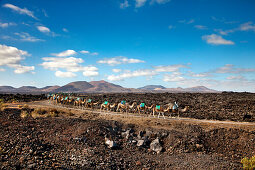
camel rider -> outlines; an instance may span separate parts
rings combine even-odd
[[[174,110],[178,108],[178,105],[176,101],[175,100],[173,108]]]
[[[122,99],[121,104],[125,105],[123,104],[126,104],[126,102],[127,101],[123,100]]]

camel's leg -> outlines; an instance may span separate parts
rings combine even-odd
[[[162,112],[163,117],[165,120],[164,112]]]

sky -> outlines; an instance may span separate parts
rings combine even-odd
[[[136,88],[148,85],[162,85],[169,88],[203,86],[218,90],[255,92],[255,0],[249,0],[110,0],[85,0],[81,1],[53,0],[40,1],[36,0],[0,0],[0,85],[6,85],[15,87],[26,86],[42,87],[52,85],[63,85],[75,81],[94,81],[103,80],[129,88]]]

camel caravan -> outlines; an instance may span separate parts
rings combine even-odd
[[[179,118],[180,113],[184,113],[188,111],[189,107],[190,106],[185,106],[184,108],[180,108],[177,102],[171,103],[169,103],[165,105],[158,105],[154,104],[150,105],[146,105],[145,103],[141,103],[139,104],[135,102],[129,103],[124,100],[118,103],[111,103],[106,100],[102,103],[96,102],[89,98],[81,97],[76,97],[69,94],[49,94],[48,93],[47,98],[48,99],[50,104],[64,105],[73,107],[81,109],[100,109],[100,112],[104,111],[108,111],[119,112],[128,114],[129,113],[146,114],[149,116],[153,115],[151,116],[155,117],[155,114],[157,114],[159,118],[161,114],[164,119],[166,115],[172,116],[172,114],[177,114]]]

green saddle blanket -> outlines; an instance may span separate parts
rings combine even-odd
[[[108,103],[108,101],[105,101],[104,104],[107,105]]]
[[[140,106],[141,107],[145,107],[145,103],[141,103]]]
[[[156,109],[160,110],[158,109],[160,109],[160,105],[156,105]]]

